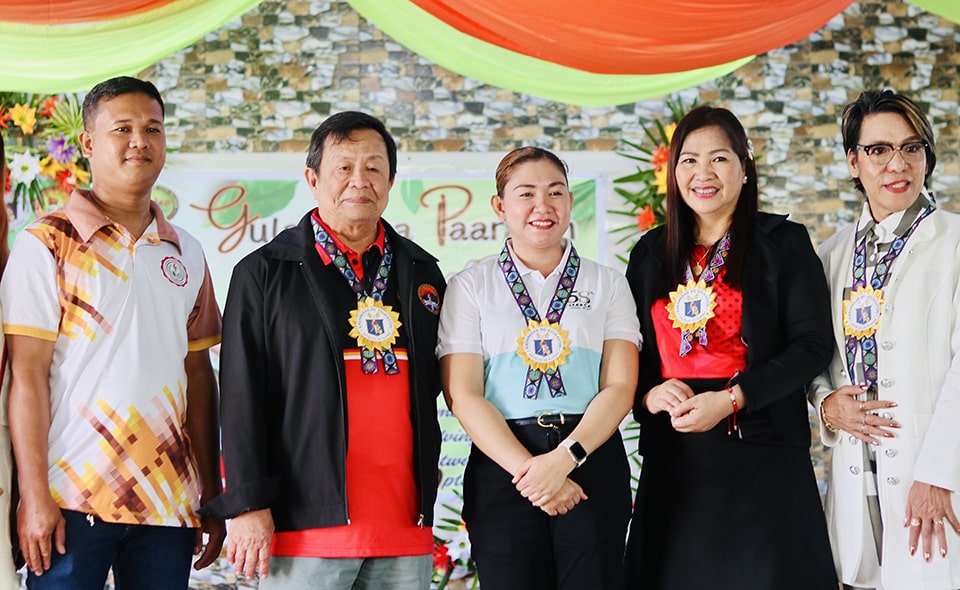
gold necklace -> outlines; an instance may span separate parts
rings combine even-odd
[[[693,266],[692,270],[694,275],[698,276],[702,273],[704,269],[702,265],[710,251],[710,248],[705,248],[704,254],[700,256]]]

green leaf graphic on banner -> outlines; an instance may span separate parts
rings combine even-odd
[[[261,218],[267,218],[284,209],[294,197],[299,180],[242,180],[230,185],[222,186],[216,200],[211,204],[217,209],[210,212],[212,218],[217,224],[230,225],[236,221],[238,209],[245,205],[248,209],[248,219]]]
[[[578,222],[583,222],[593,219],[595,215],[596,187],[596,180],[577,181],[571,182],[570,189],[574,195],[574,199],[571,214],[571,220]]]
[[[417,213],[421,207],[419,199],[424,190],[424,185],[423,181],[417,180],[406,180],[398,182],[400,195],[403,202],[411,213]]]

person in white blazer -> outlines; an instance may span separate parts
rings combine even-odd
[[[833,235],[818,249],[830,286],[836,348],[831,367],[813,382],[808,398],[819,413],[822,442],[833,450],[827,481],[826,515],[838,574],[845,588],[888,590],[955,590],[960,588],[960,501],[956,492],[960,491],[960,216],[936,208],[934,196],[926,187],[937,161],[932,126],[920,107],[910,99],[888,91],[866,91],[843,112],[842,137],[848,165],[855,186],[866,198],[858,223]]]

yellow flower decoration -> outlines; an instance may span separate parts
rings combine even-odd
[[[13,124],[19,127],[25,135],[33,134],[35,126],[37,122],[36,115],[36,108],[25,106],[21,104],[17,104],[9,110],[9,117]]]
[[[664,127],[664,133],[667,140],[668,145],[672,140],[673,135],[677,126],[677,123],[670,123]]]
[[[654,181],[653,183],[657,190],[656,189],[657,194],[666,194],[667,190],[667,176],[668,172],[666,166],[662,166],[654,171]]]
[[[66,168],[52,157],[49,155],[40,159],[41,174],[54,179],[58,173]]]
[[[75,163],[70,163],[68,167],[76,180],[76,186],[84,186],[89,184],[91,173],[90,172],[82,168]]]

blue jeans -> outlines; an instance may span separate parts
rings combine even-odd
[[[432,555],[417,556],[356,558],[328,558],[272,557],[270,563],[270,575],[259,583],[260,590],[429,590],[432,573]]]
[[[30,572],[27,581],[27,590],[103,590],[111,566],[114,572],[115,590],[184,590],[188,588],[196,529],[170,526],[134,525],[107,523],[79,512],[62,510],[66,525],[66,553],[62,556],[54,549],[51,559],[51,569],[38,576]]]

